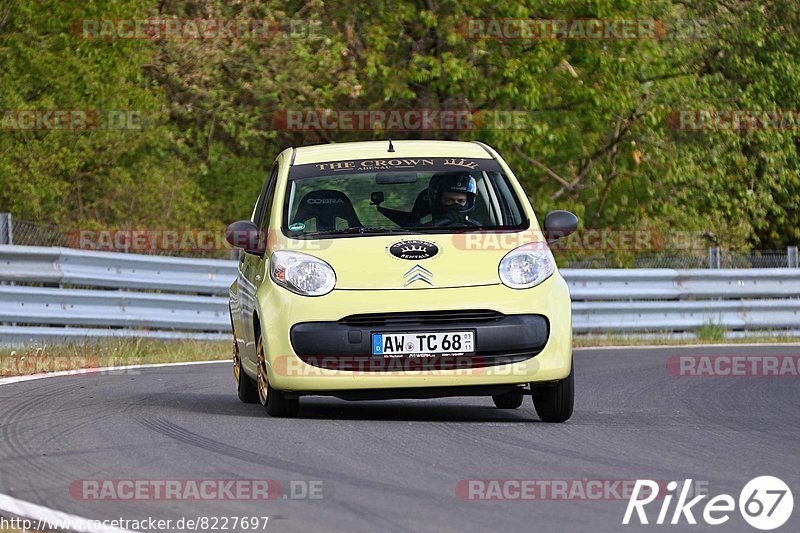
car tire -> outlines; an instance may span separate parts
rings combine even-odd
[[[273,417],[297,417],[299,409],[299,399],[287,399],[282,392],[274,389],[270,384],[266,367],[262,337],[259,335],[257,346],[257,380],[256,387],[260,403],[264,406],[267,414]]]
[[[233,350],[233,371],[239,399],[244,403],[259,403],[259,397],[256,385],[253,381],[244,371],[242,367],[240,354],[236,340],[234,337]]]
[[[545,422],[550,422],[559,423],[567,421],[571,416],[573,412],[574,400],[574,363],[568,377],[555,383],[544,383],[540,384],[536,383],[531,384],[533,402],[536,412],[541,420]]]
[[[523,394],[521,390],[513,390],[506,393],[492,396],[493,402],[498,409],[517,409],[522,405],[523,399]]]

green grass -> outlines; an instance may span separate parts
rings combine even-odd
[[[54,344],[42,344],[34,343],[18,347],[0,347],[0,376],[28,375],[37,373],[76,369],[158,363],[218,360],[231,358],[232,341],[158,340],[139,338],[120,338],[76,343]]]
[[[665,335],[647,338],[641,338],[612,334],[588,337],[584,336],[574,336],[573,341],[573,347],[578,348],[616,346],[643,346],[648,345],[671,346],[706,344],[764,344],[787,343],[800,343],[800,337],[784,335],[779,333],[762,336],[751,336],[739,338],[724,338],[724,328],[720,337],[716,330],[701,335],[699,331],[696,338],[671,338]]]
[[[704,342],[718,342],[724,340],[726,329],[720,324],[712,322],[707,322],[696,331],[698,339]]]

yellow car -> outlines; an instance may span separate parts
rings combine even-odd
[[[572,415],[574,391],[570,295],[547,244],[576,230],[579,220],[566,210],[548,213],[542,233],[527,197],[510,168],[495,150],[479,142],[389,140],[288,148],[277,157],[250,218],[227,226],[226,237],[231,244],[242,249],[238,276],[230,289],[230,309],[234,340],[234,375],[241,401],[262,403],[271,416],[297,416],[302,395],[327,395],[349,400],[491,395],[497,408],[519,408],[525,395],[531,395],[537,415],[544,421],[564,422]]]

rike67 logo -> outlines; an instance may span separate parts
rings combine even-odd
[[[738,499],[738,510],[744,520],[753,527],[760,530],[773,530],[783,525],[790,518],[793,508],[793,495],[787,484],[777,477],[769,476],[760,476],[749,481],[740,492]],[[697,524],[695,513],[708,525],[721,525],[726,523],[737,508],[737,503],[732,495],[722,494],[710,498],[703,506],[701,502],[709,496],[705,494],[689,498],[692,480],[688,478],[680,488],[678,481],[670,481],[666,486],[667,492],[661,501],[660,509],[654,523],[660,525]],[[637,480],[621,523],[628,526],[635,515],[640,524],[649,524],[652,517],[648,518],[645,507],[659,497],[659,483],[651,480]],[[674,509],[670,509],[674,496],[678,496]]]

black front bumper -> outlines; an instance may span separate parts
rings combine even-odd
[[[438,370],[486,367],[520,362],[534,357],[543,350],[549,336],[549,322],[545,316],[536,314],[506,315],[492,311],[448,311],[354,315],[335,322],[310,322],[297,324],[291,328],[290,336],[294,351],[301,360],[310,365],[326,369],[376,372],[406,370]],[[373,356],[371,352],[371,333],[404,333],[448,331],[475,330],[475,355],[453,356],[438,356],[422,358],[404,357],[387,359],[381,356]]]

